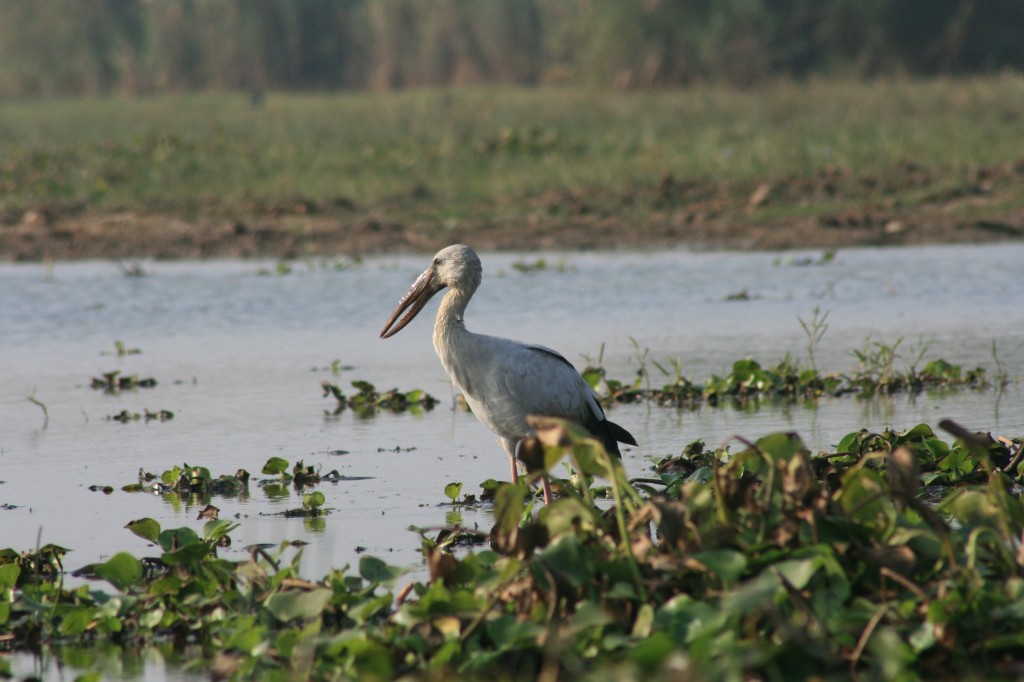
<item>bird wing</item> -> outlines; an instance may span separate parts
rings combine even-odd
[[[476,416],[490,428],[503,437],[522,438],[532,433],[525,417],[530,414],[569,418],[585,424],[604,420],[604,414],[593,391],[568,360],[554,350],[543,346],[529,345],[507,339],[474,334],[471,343],[463,346],[457,363],[447,368],[458,386],[462,389]]]

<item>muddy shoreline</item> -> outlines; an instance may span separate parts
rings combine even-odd
[[[0,218],[0,261],[142,258],[169,259],[224,258],[293,258],[433,251],[448,243],[466,242],[481,250],[599,249],[603,250],[678,247],[739,250],[830,249],[858,246],[988,242],[1024,239],[1024,161],[962,173],[922,169],[909,164],[884,175],[867,176],[827,170],[809,178],[783,178],[748,182],[680,181],[669,175],[654,184],[600,192],[553,190],[523,199],[515,211],[487,206],[469,206],[458,222],[431,217],[431,206],[440,202],[422,187],[411,188],[408,196],[364,206],[346,197],[326,202],[289,198],[253,206],[204,205],[185,211],[165,211],[142,208],[98,209],[86,206],[39,206],[21,210],[8,209]]]

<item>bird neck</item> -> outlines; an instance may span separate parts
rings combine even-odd
[[[467,292],[453,287],[445,295],[439,307],[435,322],[433,338],[435,349],[444,362],[455,341],[456,337],[465,332],[464,313],[473,292]]]

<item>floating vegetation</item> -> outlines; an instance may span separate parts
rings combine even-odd
[[[24,397],[30,403],[40,408],[43,414],[43,422],[42,429],[46,430],[49,424],[49,413],[46,404],[36,398],[35,391],[34,389],[31,394]]]
[[[166,410],[151,411],[145,408],[143,413],[134,412],[126,409],[117,414],[105,417],[109,421],[117,421],[123,423],[144,420],[147,422],[154,420],[159,421],[168,421],[174,418],[173,412]]]
[[[801,400],[856,395],[867,397],[900,393],[916,394],[926,390],[984,390],[993,386],[983,366],[967,370],[941,359],[928,362],[919,370],[914,366],[903,372],[892,368],[892,347],[879,344],[877,349],[858,356],[862,361],[860,368],[847,373],[822,373],[814,368],[801,367],[788,356],[773,366],[764,367],[753,358],[733,362],[732,371],[724,377],[714,374],[702,383],[696,383],[682,376],[677,365],[672,381],[657,388],[649,388],[650,377],[644,365],[634,381],[628,382],[606,378],[604,367],[588,366],[581,374],[605,403],[629,403],[647,401],[660,406],[695,407],[704,404],[714,407],[724,404],[744,405],[750,402],[765,399]],[[1000,387],[1008,381],[1002,374],[998,379]],[[666,375],[672,374],[658,363],[654,363]]]
[[[154,492],[160,494],[173,494],[181,499],[196,498],[208,505],[210,496],[217,495],[234,497],[247,493],[250,474],[244,469],[240,469],[233,475],[224,475],[214,478],[207,467],[186,464],[176,465],[158,475],[140,469],[137,482],[122,487],[123,492]]]
[[[331,361],[330,369],[331,373],[336,376],[340,375],[342,371],[352,370],[354,366],[343,364],[341,360],[337,358]]]
[[[772,262],[776,267],[780,266],[795,267],[820,266],[826,265],[833,262],[837,254],[835,250],[829,249],[825,249],[818,258],[807,256],[796,256],[791,254],[787,254],[783,256],[776,257]]]
[[[434,538],[428,541],[428,546],[439,548],[446,551],[462,547],[481,546],[489,543],[489,534],[477,529],[468,529],[458,524],[451,527],[438,530]],[[435,554],[435,561],[444,560],[444,555]],[[421,534],[426,539],[426,529],[418,529]]]
[[[240,469],[233,475],[221,475],[215,478],[207,467],[186,464],[176,465],[160,474],[156,474],[140,470],[137,482],[121,487],[124,492],[152,492],[175,504],[180,501],[203,506],[198,518],[216,519],[220,510],[210,503],[213,496],[248,499],[250,475],[245,469]],[[262,473],[273,477],[256,481],[267,495],[274,498],[287,497],[289,486],[302,495],[302,507],[272,514],[288,517],[318,517],[328,514],[323,493],[316,491],[306,493],[306,489],[324,482],[336,483],[369,479],[365,477],[342,476],[336,469],[322,475],[316,466],[305,465],[301,459],[291,466],[284,458],[272,457],[263,465]],[[90,488],[109,494],[114,490],[109,486],[94,486]]]
[[[315,260],[309,257],[305,262],[306,268],[309,273],[328,270],[335,271],[348,271],[360,269],[364,263],[361,255],[356,254],[349,256]],[[273,269],[261,266],[257,271],[256,275],[262,277],[274,275],[281,276],[291,275],[297,271],[292,262],[284,259],[279,259]]]
[[[444,491],[445,495],[451,500],[453,504],[457,502],[463,486],[462,482],[453,482],[446,485]]]
[[[37,549],[18,553],[10,548],[0,549],[0,591],[14,586],[10,582],[10,576],[16,573],[20,580],[19,585],[34,582],[59,580],[64,571],[63,558],[69,549],[53,544],[47,544]],[[4,632],[5,606],[9,607],[10,599],[7,599],[8,604],[0,607],[0,632]],[[0,605],[6,601],[0,595]]]
[[[130,263],[120,258],[117,262],[119,269],[123,277],[130,278],[138,278],[145,277],[147,274],[141,262]]]
[[[656,462],[655,476],[641,485],[628,481],[621,463],[572,423],[549,419],[533,421],[547,470],[568,458],[576,472],[550,506],[532,509],[526,484],[497,486],[489,549],[477,549],[483,534],[455,525],[421,541],[430,578],[400,583],[405,570],[364,554],[353,571],[342,569],[314,582],[299,577],[299,554],[284,562],[288,541],[275,549],[253,545],[246,560],[232,561],[217,556],[237,524],[224,520],[207,520],[200,529],[165,529],[148,517],[125,526],[156,549],[143,559],[122,551],[75,574],[106,582],[114,590],[63,587],[63,548],[48,546],[32,551],[0,550],[0,636],[9,650],[59,650],[107,641],[139,647],[158,643],[179,654],[187,649],[219,677],[388,678],[411,676],[476,678],[727,679],[955,679],[1014,678],[1024,666],[1024,574],[1021,440],[968,431],[950,421],[941,423],[956,439],[948,443],[927,425],[875,434],[862,431],[844,436],[834,452],[810,452],[795,433],[774,433],[754,441],[735,437],[713,449],[692,442],[681,455]],[[601,478],[612,501],[596,505],[590,477]]]
[[[724,301],[747,301],[754,300],[761,297],[756,295],[752,295],[747,287],[735,292],[731,293],[725,296]]]
[[[703,405],[715,406],[727,404],[744,406],[766,399],[793,401],[852,395],[864,397],[902,393],[918,394],[924,391],[941,391],[1002,389],[1012,381],[999,361],[995,340],[991,347],[996,370],[992,380],[983,366],[967,369],[940,359],[924,361],[930,343],[923,341],[910,349],[914,359],[904,368],[897,368],[896,363],[903,341],[902,337],[892,344],[866,339],[861,347],[852,351],[859,364],[848,372],[826,373],[819,371],[816,361],[817,348],[828,329],[829,312],[816,307],[810,319],[797,318],[806,338],[806,351],[810,366],[803,365],[787,353],[776,365],[764,366],[752,358],[737,360],[732,365],[732,371],[724,377],[714,374],[699,384],[683,376],[682,361],[677,357],[663,364],[648,358],[648,349],[641,349],[635,339],[631,339],[634,358],[640,366],[633,381],[609,379],[601,363],[604,351],[603,344],[596,361],[585,355],[587,366],[581,374],[604,403],[647,401],[662,406],[694,408]],[[657,388],[648,365],[652,365],[670,381]]]
[[[262,473],[279,477],[277,479],[266,481],[261,481],[261,484],[270,483],[276,483],[293,484],[297,490],[318,484],[321,480],[320,474],[316,467],[305,465],[302,460],[297,461],[289,473],[287,460],[279,457],[271,457],[263,467]]]
[[[101,389],[109,393],[116,393],[125,390],[130,390],[140,388],[151,388],[157,386],[157,381],[153,378],[145,378],[141,379],[136,375],[126,375],[122,376],[120,370],[115,370],[103,374],[99,377],[92,378],[90,386],[94,389]]]
[[[519,260],[512,262],[510,266],[513,270],[522,273],[531,273],[545,271],[553,271],[561,273],[574,271],[575,267],[570,265],[566,259],[562,258],[553,263],[549,263],[545,258],[538,258],[533,261]]]
[[[101,355],[114,355],[120,357],[132,355],[137,355],[142,353],[141,349],[128,347],[123,340],[114,340],[114,352],[102,352]]]
[[[281,516],[287,518],[306,518],[323,516],[330,513],[331,510],[323,507],[326,500],[325,496],[319,491],[303,494],[301,508],[291,509],[276,513],[271,515]]]
[[[421,389],[416,389],[406,392],[395,389],[379,393],[373,384],[359,380],[351,382],[352,386],[357,389],[357,393],[346,397],[337,384],[324,380],[321,384],[323,391],[323,397],[333,396],[338,402],[334,415],[348,407],[361,416],[370,416],[380,409],[396,412],[408,411],[416,414],[423,410],[431,410],[438,404],[438,400]]]

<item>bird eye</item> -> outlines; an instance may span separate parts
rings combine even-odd
[[[442,259],[438,258],[435,258],[433,262],[433,265],[436,266],[440,266],[442,262]]]

